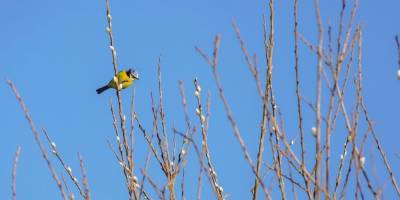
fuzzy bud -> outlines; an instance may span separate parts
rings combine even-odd
[[[51,145],[52,149],[56,149],[56,145],[55,142],[51,142]]]
[[[200,85],[197,85],[196,91],[197,90],[199,92],[201,92],[201,88]]]
[[[205,122],[205,118],[204,115],[201,115],[200,119],[201,117],[201,122],[204,123]]]
[[[361,167],[364,167],[365,162],[366,158],[364,156],[360,158],[360,163]]]
[[[398,69],[397,72],[397,79],[400,80],[400,69]]]
[[[318,136],[317,135],[317,128],[313,126],[311,129],[311,132],[314,137]]]

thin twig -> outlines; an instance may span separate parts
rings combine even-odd
[[[202,139],[202,154],[204,154],[206,158],[208,167],[209,169],[208,173],[210,174],[212,187],[217,196],[217,199],[221,200],[224,199],[223,194],[223,189],[218,182],[217,177],[217,173],[212,163],[210,153],[208,146],[207,131],[206,133],[205,122],[205,118],[202,104],[201,103],[201,88],[199,84],[197,79],[195,79],[194,82],[195,90],[195,94],[197,102],[196,114],[198,115],[201,127]]]
[[[116,137],[117,142],[118,146],[119,159],[118,160],[123,163],[125,163],[125,155],[123,151],[123,145],[121,142],[119,131],[117,124],[117,119],[115,113],[115,112],[111,98],[110,99],[110,108],[113,119],[113,126],[115,131]],[[125,180],[127,185],[129,185],[129,180],[128,173],[125,168],[122,168],[124,174]],[[129,169],[128,171],[130,171]]]
[[[165,199],[163,194],[162,189],[160,189],[159,185],[158,187],[154,180],[150,177],[144,169],[140,169],[142,174],[143,174],[144,178],[145,176],[146,178],[150,184],[153,188],[160,200],[161,199]]]
[[[120,89],[116,89],[116,94],[118,103],[119,113],[120,123],[120,127],[122,131],[122,137],[126,156],[128,163],[128,169],[133,172],[133,162],[131,159],[131,152],[130,147],[128,143],[127,131],[125,126],[126,118],[124,114],[122,102],[122,97],[120,93]],[[110,7],[109,0],[106,0],[106,5],[107,27],[107,31],[109,39],[109,47],[111,51],[112,57],[112,61],[114,72],[115,77],[117,76],[118,70],[117,60],[116,55],[116,51],[115,44],[113,36],[112,21],[111,11]],[[133,188],[133,192],[129,186],[132,184],[128,183],[128,190],[130,198],[131,199],[137,199],[138,197],[137,191]],[[131,181],[131,179],[128,179],[128,181]]]
[[[267,39],[267,24],[265,14],[264,17],[264,44],[265,58],[267,63],[266,68],[266,78],[264,95],[263,114],[263,118],[267,119],[269,129],[272,130],[270,133],[270,140],[272,152],[274,152],[273,150],[272,132],[273,132],[275,137],[275,149],[277,154],[275,159],[275,154],[273,153],[274,162],[277,161],[277,170],[275,171],[278,178],[279,187],[281,194],[282,199],[286,199],[285,188],[282,175],[282,154],[279,141],[281,135],[279,131],[279,126],[277,123],[276,112],[277,114],[277,105],[275,101],[275,98],[272,83],[273,61],[274,43],[275,39],[274,35],[275,31],[275,22],[274,18],[275,13],[274,6],[274,0],[269,0],[269,9],[270,13],[269,18],[269,33]],[[272,119],[268,108],[268,102],[272,109]],[[254,200],[257,191],[255,186],[253,197]],[[270,127],[272,122],[272,128]]]
[[[179,132],[175,130],[178,135],[179,135],[192,144],[194,148],[196,154],[199,159],[199,163],[201,170],[202,174],[205,171],[207,171],[207,168],[203,160],[202,152],[198,146],[197,146],[192,137],[189,137],[185,134]],[[197,191],[197,199],[201,198],[200,197],[201,191],[201,180],[202,180],[199,175]],[[205,173],[205,174],[211,183],[212,181],[210,174],[211,173]],[[193,128],[193,132],[195,132],[197,128]],[[193,136],[193,134],[190,135]]]
[[[262,99],[263,95],[264,96],[261,86],[261,85],[258,72],[256,66],[255,61],[253,64],[245,46],[245,43],[241,36],[239,27],[237,25],[235,21],[232,21],[232,25],[234,30],[235,30],[236,36],[239,41],[242,51],[249,69],[252,74],[254,79],[255,79],[257,88],[257,91]]]
[[[400,70],[400,42],[398,34],[397,36],[396,34],[395,38],[398,54],[398,66]]]
[[[45,160],[53,178],[57,185],[60,191],[61,195],[61,196],[64,200],[68,199],[64,189],[61,182],[58,177],[52,164],[49,159],[45,148],[41,142],[39,134],[36,129],[33,121],[30,115],[28,108],[26,107],[24,102],[22,98],[14,84],[13,84],[11,80],[7,80],[7,82],[14,94],[22,109],[29,124],[34,137],[37,144],[40,149],[42,155]]]
[[[202,180],[203,168],[200,168],[200,170],[197,181],[197,200],[200,200],[201,198],[202,182]]]
[[[78,158],[80,162],[80,167],[82,175],[82,183],[84,187],[85,199],[86,200],[90,200],[90,190],[88,182],[86,169],[85,169],[83,157],[78,153]]]
[[[316,153],[315,166],[315,179],[316,183],[320,182],[319,166],[321,159],[320,147],[321,133],[321,108],[322,86],[321,77],[323,65],[323,50],[322,52],[323,44],[323,28],[322,19],[320,13],[319,2],[318,0],[314,0],[316,17],[317,18],[318,34],[319,34],[318,39],[318,45],[317,54],[318,58],[317,71],[317,86],[316,91],[317,89],[316,102],[316,120],[315,124],[316,130],[316,145],[315,149]],[[315,199],[319,199],[319,192],[317,187],[315,187],[314,196]]]
[[[397,182],[393,172],[387,158],[386,159],[386,155],[380,143],[374,128],[368,114],[366,106],[363,99],[362,98],[361,104],[365,117],[365,119],[367,122],[373,136],[374,141],[379,152],[384,162],[387,172],[388,172],[392,182],[392,184],[394,187],[399,198],[400,196],[400,190]]]
[[[54,141],[50,139],[50,138],[46,130],[47,129],[42,128],[43,133],[44,133],[49,144],[51,148],[53,153],[59,161],[62,166],[69,176],[71,180],[74,184],[78,190],[82,198],[86,199],[86,196],[83,189],[81,187],[77,178],[73,175],[71,167],[67,165],[65,161],[63,160],[56,147],[56,145]]]
[[[15,154],[14,159],[12,171],[12,183],[11,187],[12,191],[12,199],[15,200],[16,200],[17,195],[16,186],[16,179],[17,171],[17,167],[19,160],[21,151],[21,147],[19,145],[18,147]]]
[[[266,131],[266,126],[268,107],[268,93],[269,95],[268,88],[268,80],[267,80],[265,84],[265,88],[264,92],[259,93],[261,94],[265,94],[261,97],[263,97],[263,109],[261,125],[259,142],[257,156],[257,163],[256,168],[257,172],[257,176],[260,176],[262,159],[264,148],[264,143]],[[258,181],[258,180],[256,176],[254,186],[252,190],[252,199],[255,200],[257,199],[259,182]],[[266,36],[266,21],[264,16],[264,40],[265,50],[267,53]],[[267,73],[269,72],[267,68]],[[268,75],[267,74],[267,79],[268,79]],[[272,145],[271,146],[273,149]]]
[[[252,171],[259,181],[264,190],[267,199],[271,199],[271,197],[268,190],[262,180],[257,174],[256,169],[251,158],[243,139],[239,130],[236,122],[234,118],[233,117],[231,109],[226,99],[224,94],[222,85],[217,72],[218,54],[219,47],[221,35],[217,35],[214,42],[213,61],[211,61],[208,57],[201,49],[197,47],[195,48],[198,53],[205,59],[212,69],[214,78],[218,89],[220,98],[222,101],[229,121],[230,121],[234,134],[238,141],[244,154],[246,160],[250,166],[252,170]]]
[[[307,194],[309,199],[312,199],[311,191],[310,186],[308,179],[304,176],[306,166],[305,165],[305,152],[304,137],[303,122],[302,109],[301,104],[302,106],[301,99],[302,100],[300,92],[299,68],[298,44],[298,12],[298,0],[294,0],[294,34],[295,44],[294,48],[295,66],[296,89],[297,104],[297,108],[299,123],[298,127],[299,129],[300,134],[301,152],[301,165],[303,177],[306,187]]]
[[[145,198],[149,200],[150,198],[146,191],[144,189],[144,185],[146,178],[146,176],[143,176],[143,177],[140,184],[140,190],[138,199],[140,200],[142,195],[144,194]],[[146,153],[146,158],[143,171],[147,172],[148,166],[150,162],[151,156],[151,150],[148,150],[147,155]]]

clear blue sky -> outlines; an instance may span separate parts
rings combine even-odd
[[[108,103],[111,96],[114,100],[114,92],[97,95],[95,89],[108,81],[113,73],[106,32],[105,1],[79,1],[21,0],[3,2],[0,8],[1,29],[0,68],[0,134],[0,199],[10,198],[11,168],[14,154],[18,145],[23,146],[17,177],[17,190],[20,199],[59,199],[59,193],[40,154],[23,114],[5,80],[10,79],[14,81],[31,112],[37,128],[45,127],[56,142],[58,149],[75,172],[80,171],[76,153],[80,152],[85,158],[93,199],[126,199],[127,195],[121,171],[106,143],[107,139],[115,140]],[[229,100],[251,154],[255,157],[261,112],[262,107],[231,25],[231,19],[236,20],[247,43],[248,50],[262,58],[263,53],[262,34],[262,17],[265,2],[258,0],[208,0],[194,1],[172,0],[124,1],[111,1],[112,14],[118,61],[120,67],[131,66],[139,71],[141,79],[135,84],[137,110],[147,129],[151,128],[150,91],[156,92],[156,58],[161,55],[168,128],[175,123],[178,128],[184,128],[177,80],[183,80],[188,96],[192,121],[196,122],[192,80],[198,76],[204,92],[210,89],[212,96],[212,110],[209,134],[209,144],[214,163],[225,192],[230,199],[248,199],[253,178],[228,122],[212,78],[210,69],[194,49],[195,44],[211,53],[213,37],[218,33],[222,33],[222,40],[219,71]],[[394,169],[400,169],[400,161],[394,154],[399,152],[397,128],[400,101],[399,82],[396,78],[397,60],[393,36],[400,33],[398,24],[400,1],[390,0],[386,1],[361,1],[356,21],[363,25],[363,75],[365,99],[377,131]],[[276,1],[276,48],[274,60],[274,83],[277,100],[285,117],[285,127],[290,137],[295,137],[297,121],[293,64],[293,34],[292,1]],[[316,58],[302,44],[300,49],[301,79],[306,86],[302,89],[307,99],[314,100]],[[312,1],[299,1],[300,33],[316,43],[316,25]],[[321,5],[325,28],[328,22],[337,27],[339,4],[327,4],[324,0]],[[195,182],[198,173],[197,158],[193,155],[188,166],[194,173],[188,175],[187,185],[188,199],[194,198],[196,188],[189,189]],[[143,139],[139,134],[136,151],[138,165],[142,167],[147,149],[143,143]],[[304,123],[306,133],[313,125],[314,119],[308,109]],[[385,191],[387,200],[396,197],[393,189],[388,182]],[[205,181],[203,192],[204,199],[211,199],[212,192]],[[377,172],[381,183],[386,182],[384,169],[380,165]],[[131,89],[123,92],[126,109],[129,105]],[[343,142],[344,128],[336,132],[342,140],[334,141],[339,147]],[[305,145],[314,146],[310,135]],[[155,177],[160,177],[158,170],[150,169]],[[372,160],[367,149],[367,162]],[[381,162],[375,151],[375,158]]]

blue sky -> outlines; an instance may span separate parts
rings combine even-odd
[[[10,198],[11,168],[14,154],[18,145],[23,146],[17,177],[17,190],[20,199],[58,199],[59,194],[36,145],[23,114],[5,80],[10,79],[15,83],[31,112],[37,128],[46,128],[66,161],[77,173],[80,166],[75,153],[80,152],[85,158],[93,199],[125,199],[127,195],[120,169],[106,143],[107,139],[115,140],[109,108],[109,98],[115,99],[113,91],[97,96],[95,89],[108,81],[113,74],[106,30],[105,3],[101,1],[77,1],[21,0],[3,2],[0,11],[2,22],[0,57],[0,92],[1,100],[0,131],[2,135],[0,142],[0,199]],[[248,199],[253,181],[250,170],[229,125],[208,66],[194,50],[194,46],[199,46],[210,54],[214,37],[219,32],[222,36],[219,71],[229,101],[251,154],[255,157],[262,106],[231,25],[233,19],[238,23],[249,53],[255,53],[259,56],[260,70],[264,69],[262,19],[265,2],[257,0],[210,0],[192,1],[174,0],[112,1],[111,5],[118,62],[120,68],[132,67],[138,70],[141,80],[135,83],[137,111],[147,129],[151,128],[151,110],[150,91],[157,92],[156,73],[157,58],[161,55],[162,73],[165,92],[164,102],[169,131],[173,124],[184,129],[178,85],[178,81],[183,79],[188,97],[189,111],[193,122],[196,122],[193,80],[197,76],[204,91],[211,90],[211,116],[209,141],[212,157],[222,185],[229,199]],[[399,153],[397,128],[400,97],[398,91],[399,83],[396,78],[397,62],[394,35],[400,33],[398,24],[400,3],[394,0],[384,1],[361,1],[356,20],[363,28],[363,76],[365,100],[381,141],[394,169],[400,168],[399,160],[394,153]],[[274,84],[277,100],[285,118],[285,127],[289,137],[294,138],[297,132],[295,89],[293,62],[293,30],[292,1],[276,1],[276,48],[274,54]],[[304,45],[300,45],[300,77],[303,84],[303,95],[310,100],[315,100],[315,74],[316,58]],[[316,24],[312,1],[299,1],[299,31],[314,44],[317,40]],[[339,4],[321,1],[321,10],[326,31],[328,20],[337,31]],[[197,158],[193,155],[187,167],[195,173],[188,174],[188,199],[194,198],[196,187],[190,189],[198,175]],[[142,166],[147,149],[140,134],[136,149],[138,166]],[[313,114],[305,108],[305,129],[308,133],[314,122]],[[337,132],[339,140],[332,142],[340,147],[346,134],[339,120]],[[125,109],[129,107],[132,88],[123,92]],[[204,200],[212,197],[212,192],[205,181],[203,193]],[[382,166],[378,166],[379,183],[384,183],[386,175]],[[391,199],[396,195],[392,187],[388,184],[385,197]],[[309,135],[306,143],[312,153],[313,140]],[[155,167],[149,171],[160,178],[160,172]],[[374,155],[378,163],[382,162],[375,150]]]

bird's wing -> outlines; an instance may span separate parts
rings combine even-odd
[[[120,83],[128,79],[129,77],[126,72],[127,71],[123,70],[121,71],[117,74],[118,82],[120,82]]]

